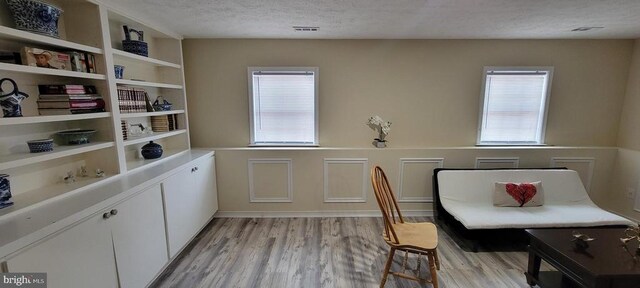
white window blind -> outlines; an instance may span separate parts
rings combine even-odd
[[[250,69],[250,88],[251,92],[252,140],[252,145],[317,145],[317,125],[316,88],[317,70],[311,69],[295,69],[281,70],[282,68],[270,70],[266,69]]]
[[[478,144],[543,144],[547,104],[552,68],[538,69],[515,69],[503,70],[486,68],[485,73],[484,91]]]

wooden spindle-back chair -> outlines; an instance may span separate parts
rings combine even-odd
[[[440,269],[439,261],[436,249],[438,243],[436,226],[432,223],[427,222],[419,223],[409,223],[405,222],[387,178],[384,172],[379,166],[374,166],[371,171],[371,179],[374,192],[383,217],[384,223],[383,237],[386,243],[390,246],[390,250],[381,281],[380,287],[384,287],[388,274],[420,282],[429,282],[433,284],[434,288],[438,287],[436,270]],[[402,272],[390,271],[391,266],[396,250],[405,251],[405,257],[403,261]],[[417,254],[417,268],[414,275],[406,274],[406,266],[409,253]],[[430,279],[420,278],[421,255],[425,255],[429,264],[431,277]]]

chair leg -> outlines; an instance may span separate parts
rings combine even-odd
[[[381,281],[380,288],[383,288],[386,282],[393,259],[396,249],[392,247],[391,247],[389,252],[388,257],[383,274],[382,280]]]
[[[434,288],[438,288],[438,284],[436,268],[436,257],[434,252],[432,251],[428,252],[429,262],[431,277],[431,281],[433,285]]]
[[[440,266],[439,257],[437,252],[438,251],[434,249],[433,251],[435,259],[436,269],[439,270],[440,270]]]

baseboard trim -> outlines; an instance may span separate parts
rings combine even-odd
[[[370,210],[344,211],[335,210],[333,211],[218,211],[213,218],[294,218],[298,217],[300,218],[304,217],[308,218],[327,217],[381,217],[381,212],[378,210]],[[401,210],[404,217],[418,217],[433,216],[433,211],[419,210]]]

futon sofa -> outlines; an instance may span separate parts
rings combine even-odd
[[[623,226],[634,225],[629,220],[601,209],[591,201],[576,171],[563,169],[456,169],[439,168],[434,171],[433,181],[434,189],[434,215],[437,223],[456,235],[454,236],[461,246],[477,251],[477,241],[481,238],[496,238],[496,233],[507,234],[522,233],[525,228],[595,227],[608,226]],[[497,182],[531,183],[540,181],[539,193],[543,195],[543,205],[534,207],[504,207],[494,206],[494,192]]]

